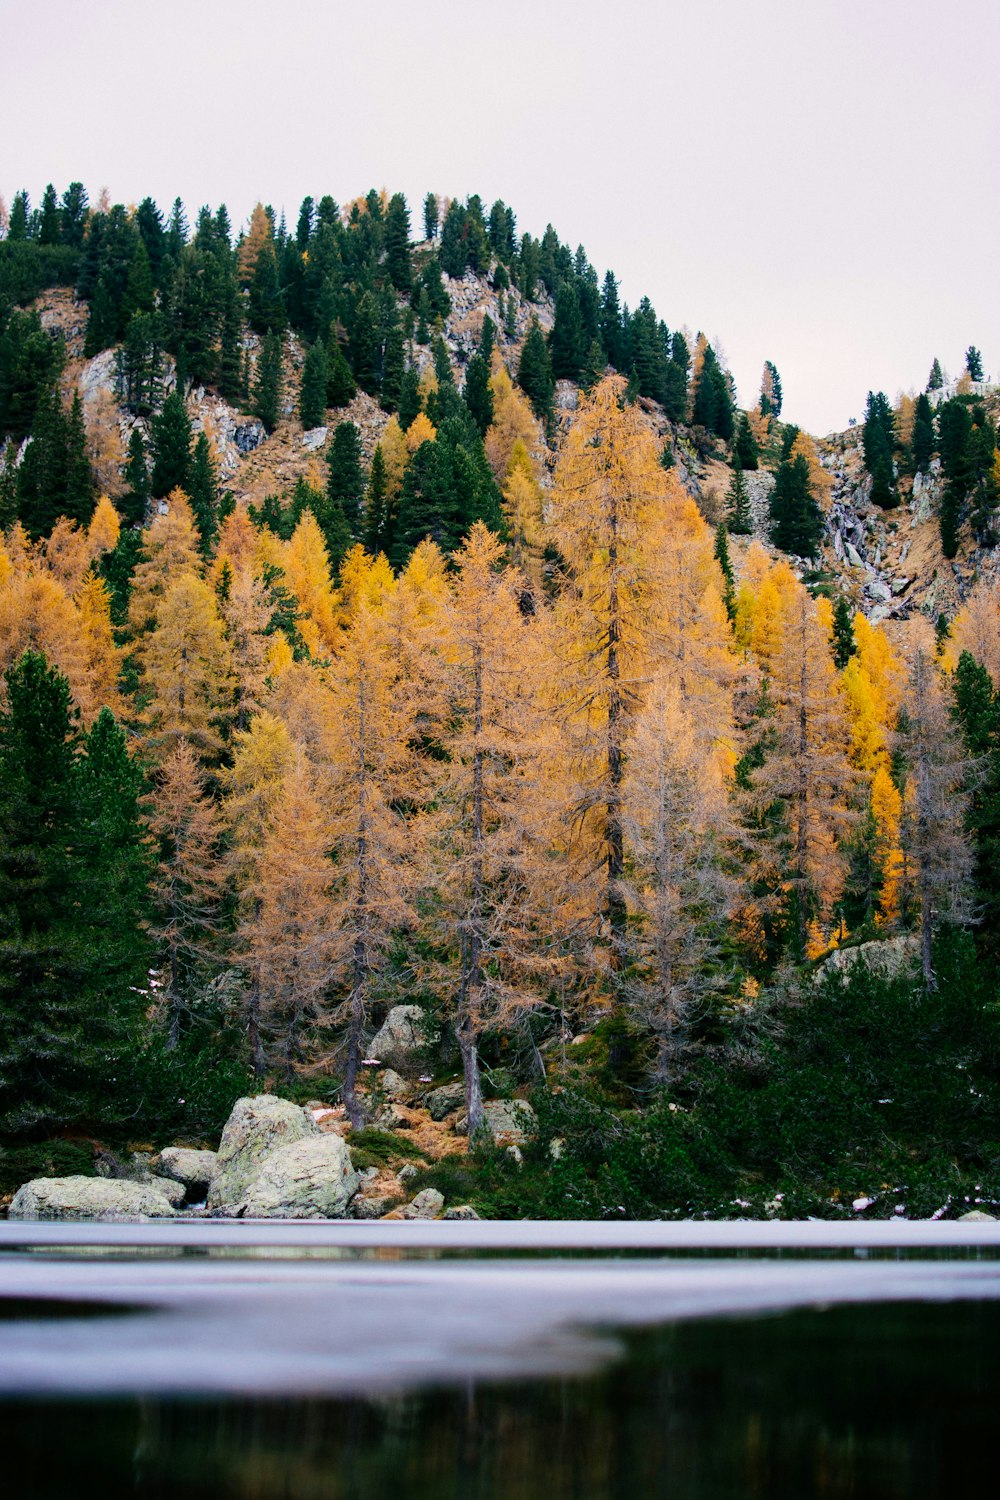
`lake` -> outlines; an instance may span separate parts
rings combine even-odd
[[[680,1500],[751,1496],[949,1497],[992,1484],[1000,1360],[1000,1225],[915,1224],[827,1225],[238,1224],[188,1223],[167,1226],[0,1224],[0,1441],[7,1492],[16,1497],[213,1496],[265,1500],[405,1500],[571,1500],[661,1495]]]

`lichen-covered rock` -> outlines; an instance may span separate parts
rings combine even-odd
[[[422,1052],[433,1040],[433,1029],[425,1011],[418,1005],[399,1005],[391,1008],[382,1026],[369,1046],[369,1055],[403,1073],[417,1069]]]
[[[893,979],[919,963],[919,936],[912,934],[889,939],[869,941],[856,946],[836,949],[826,957],[817,969],[815,977],[817,982],[831,974],[837,974],[845,985],[853,969],[860,964],[872,972]]]
[[[375,1116],[373,1124],[376,1129],[384,1131],[393,1132],[410,1128],[411,1122],[410,1118],[394,1104],[389,1103]]]
[[[270,1094],[238,1099],[224,1129],[208,1194],[208,1210],[231,1214],[238,1213],[245,1202],[248,1189],[260,1173],[264,1158],[276,1149],[321,1134],[308,1112],[289,1102]]]
[[[425,1096],[424,1103],[434,1121],[440,1122],[455,1110],[463,1107],[465,1100],[464,1084],[460,1081],[455,1081],[441,1086],[431,1091]]]
[[[410,1087],[400,1074],[391,1068],[386,1068],[379,1074],[378,1085],[385,1097],[389,1100],[396,1102],[405,1102],[410,1093]]]
[[[417,1194],[411,1202],[403,1206],[399,1211],[402,1218],[407,1219],[434,1219],[440,1215],[444,1207],[444,1197],[439,1191],[433,1188],[427,1188]]]
[[[187,1191],[182,1183],[166,1177],[153,1175],[146,1179],[143,1184],[154,1188],[166,1198],[173,1208],[178,1209],[184,1205]]]
[[[366,1197],[359,1194],[351,1203],[351,1214],[355,1219],[364,1220],[371,1220],[381,1218],[390,1211],[397,1200],[387,1195]]]
[[[14,1197],[8,1210],[8,1217],[17,1220],[87,1220],[113,1222],[143,1222],[148,1219],[173,1217],[175,1210],[165,1193],[167,1183],[154,1179],[145,1184],[115,1179],[73,1176],[62,1178],[39,1178],[22,1185]]]
[[[537,1122],[535,1112],[525,1100],[494,1100],[485,1102],[483,1107],[485,1127],[497,1144],[520,1145],[533,1133]],[[463,1115],[454,1125],[457,1134],[467,1134],[467,1117]]]
[[[217,1154],[211,1151],[174,1147],[168,1147],[160,1152],[154,1163],[158,1175],[182,1186],[189,1201],[198,1202],[206,1198],[217,1165]]]
[[[480,1221],[480,1216],[472,1206],[467,1204],[461,1204],[449,1208],[442,1214],[443,1220],[456,1221]]]
[[[272,1149],[260,1160],[256,1175],[245,1191],[237,1212],[246,1218],[339,1218],[345,1216],[350,1201],[358,1191],[360,1180],[353,1168],[347,1144],[338,1134],[325,1134],[290,1142]]]

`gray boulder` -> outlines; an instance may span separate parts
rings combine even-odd
[[[998,1222],[995,1216],[980,1210],[972,1210],[959,1216],[957,1222],[977,1223]]]
[[[484,1103],[484,1124],[497,1144],[520,1145],[534,1132],[536,1117],[534,1110],[525,1100],[494,1100]],[[463,1115],[456,1123],[455,1128],[457,1134],[466,1134],[468,1126],[467,1117]]]
[[[217,1154],[211,1151],[172,1147],[168,1147],[160,1152],[154,1163],[159,1177],[181,1185],[188,1200],[192,1202],[200,1202],[206,1198],[212,1178],[216,1170]]]
[[[384,1096],[389,1100],[396,1102],[405,1102],[410,1093],[409,1086],[399,1073],[391,1068],[385,1068],[378,1078],[378,1084]]]
[[[444,1197],[437,1189],[427,1188],[417,1194],[411,1202],[403,1206],[400,1210],[401,1217],[405,1219],[433,1219],[439,1217],[444,1207]]]
[[[351,1214],[355,1219],[364,1220],[380,1219],[392,1209],[397,1200],[390,1196],[374,1196],[366,1197],[359,1195],[353,1201],[351,1207]]]
[[[424,1103],[434,1121],[440,1122],[455,1110],[463,1107],[465,1100],[464,1084],[460,1081],[455,1081],[441,1086],[429,1092],[425,1097]]]
[[[116,1222],[143,1222],[148,1219],[173,1217],[175,1209],[164,1192],[168,1185],[156,1178],[145,1184],[119,1179],[76,1177],[42,1178],[25,1183],[16,1193],[8,1210],[8,1218],[18,1220],[86,1220]],[[183,1192],[175,1183],[170,1188]]]
[[[873,972],[888,978],[893,978],[909,970],[919,962],[919,936],[906,935],[890,939],[875,940],[852,947],[836,949],[823,960],[816,972],[815,977],[817,984],[829,974],[837,974],[845,985],[855,966],[861,964]]]
[[[382,1026],[370,1044],[369,1055],[396,1070],[414,1072],[419,1066],[421,1055],[427,1045],[433,1041],[433,1029],[423,1008],[416,1005],[399,1005],[391,1008]]]
[[[448,1208],[442,1216],[444,1220],[455,1221],[479,1221],[480,1217],[471,1205],[464,1204]]]
[[[331,1133],[312,1136],[275,1147],[259,1161],[256,1175],[245,1191],[236,1212],[248,1218],[339,1218],[345,1216],[350,1201],[358,1191],[360,1180],[352,1165],[348,1149],[342,1137]]]
[[[251,1185],[259,1175],[264,1159],[276,1149],[321,1134],[310,1115],[300,1107],[270,1094],[238,1099],[224,1129],[208,1194],[208,1210],[232,1214],[239,1213]]]

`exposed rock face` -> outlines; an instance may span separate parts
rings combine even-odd
[[[378,1082],[382,1092],[387,1099],[396,1102],[405,1102],[410,1092],[409,1086],[399,1073],[390,1067],[381,1072]]]
[[[453,1111],[462,1107],[465,1101],[464,1086],[460,1080],[440,1086],[425,1095],[424,1103],[434,1121],[442,1121]]]
[[[381,1218],[392,1209],[393,1205],[396,1200],[389,1196],[376,1196],[366,1197],[359,1194],[352,1202],[351,1211],[353,1218],[361,1220],[372,1220]]]
[[[183,1199],[183,1189],[178,1185],[156,1178],[145,1184],[118,1179],[77,1177],[35,1179],[23,1185],[14,1196],[8,1211],[9,1218],[20,1220],[84,1220],[114,1222],[141,1222],[153,1218],[168,1218],[174,1216],[175,1208],[166,1195],[168,1190]]]
[[[853,947],[834,950],[818,967],[815,977],[818,982],[832,972],[838,975],[845,984],[853,970],[859,964],[887,978],[895,977],[913,968],[919,960],[919,936],[911,934],[890,939],[872,941]]]
[[[293,1141],[270,1150],[259,1163],[257,1174],[246,1190],[237,1212],[248,1218],[274,1217],[289,1218],[342,1218],[361,1181],[353,1169],[347,1145],[338,1134],[324,1134]]]
[[[163,1150],[155,1160],[156,1168],[161,1178],[169,1179],[182,1186],[189,1201],[198,1202],[206,1198],[217,1163],[217,1153],[206,1150],[198,1150],[175,1147],[168,1147]]]
[[[238,424],[232,432],[232,441],[236,448],[243,454],[247,454],[253,451],[262,444],[266,437],[266,430],[260,421],[255,419]]]
[[[413,1005],[397,1005],[390,1010],[382,1026],[369,1047],[369,1055],[403,1073],[416,1071],[423,1050],[433,1038],[428,1016],[421,1006]]]
[[[403,1206],[399,1211],[401,1217],[405,1219],[434,1219],[440,1215],[444,1207],[444,1197],[437,1189],[429,1188],[418,1193],[410,1203]]]
[[[319,1135],[318,1129],[307,1112],[290,1102],[269,1094],[238,1100],[224,1129],[208,1196],[208,1209],[237,1214],[245,1202],[247,1192],[259,1173],[264,1158],[276,1148],[300,1141],[309,1135]]]
[[[534,1130],[536,1122],[535,1112],[527,1102],[522,1100],[495,1100],[484,1103],[484,1123],[497,1144],[520,1145]],[[458,1134],[467,1133],[467,1118],[463,1116],[456,1122],[455,1129]]]

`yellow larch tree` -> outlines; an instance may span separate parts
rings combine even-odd
[[[363,1110],[357,1087],[367,1018],[394,934],[414,921],[410,898],[419,864],[416,855],[420,835],[401,810],[419,798],[419,769],[413,748],[416,706],[402,679],[402,666],[385,619],[362,600],[353,616],[335,667],[329,671],[323,791],[330,843],[334,858],[327,924],[334,989],[330,1017],[343,1028],[344,1105],[353,1126],[363,1124]]]
[[[410,456],[410,449],[397,417],[393,415],[384,429],[380,440],[385,468],[386,484],[386,501],[390,502],[397,499],[401,491],[403,480]]]
[[[117,716],[121,717],[123,706],[119,686],[123,654],[115,641],[111,613],[111,594],[106,583],[91,572],[77,591],[75,602],[78,614],[80,630],[86,653],[86,700],[80,703],[84,724],[90,724],[104,706]]]
[[[792,445],[791,458],[804,457],[809,469],[809,487],[811,493],[823,511],[829,510],[832,498],[833,484],[833,477],[822,465],[814,439],[806,431],[800,429]]]
[[[214,954],[224,876],[218,850],[222,827],[220,816],[207,791],[205,775],[191,746],[180,738],[164,760],[149,798],[151,831],[159,842],[160,854],[151,892],[158,915],[150,927],[167,960],[168,1045],[175,1048],[181,1037],[197,975]]]
[[[498,350],[494,350],[493,369],[489,383],[494,405],[493,420],[483,441],[486,455],[497,482],[501,484],[510,476],[515,449],[520,445],[529,459],[528,476],[534,478],[545,450],[542,429],[525,394],[515,386]]]
[[[238,257],[238,272],[241,283],[247,285],[252,280],[258,257],[265,245],[273,240],[273,231],[270,219],[263,205],[258,202],[252,212],[247,232],[239,248]]]
[[[150,630],[155,622],[159,603],[174,580],[184,572],[199,573],[201,566],[200,541],[189,502],[182,491],[174,490],[169,497],[167,512],[156,516],[143,535],[142,554],[133,574],[128,619],[133,635]]]
[[[648,678],[657,643],[654,551],[662,537],[666,500],[666,474],[660,464],[657,442],[638,406],[625,403],[625,381],[617,375],[603,378],[582,401],[557,465],[551,508],[551,534],[570,572],[556,611],[557,638],[563,655],[553,678],[577,790],[568,813],[593,889],[593,907],[606,953],[612,1004],[620,1017],[618,980],[626,965],[627,905],[623,887],[624,843],[622,797],[625,745]]]
[[[435,441],[437,433],[436,429],[425,412],[421,411],[414,419],[405,433],[405,441],[408,453],[411,457],[424,442]]]
[[[453,559],[457,574],[446,618],[445,648],[448,715],[443,747],[447,756],[434,798],[442,813],[437,827],[438,873],[434,883],[442,899],[436,915],[451,956],[446,982],[463,1065],[469,1140],[483,1127],[483,1104],[478,1053],[479,1038],[490,1023],[509,1026],[516,1011],[538,1003],[527,980],[538,959],[532,928],[532,873],[538,841],[537,751],[541,673],[533,635],[518,606],[522,582],[515,573],[498,571],[505,549],[479,521]]]
[[[247,565],[231,574],[228,587],[221,601],[221,611],[229,641],[235,690],[235,723],[238,730],[246,729],[250,718],[263,704],[267,695],[270,638],[268,634],[274,612],[274,600],[261,580]]]
[[[341,637],[336,600],[329,564],[329,557],[321,529],[310,511],[306,510],[302,515],[292,536],[283,549],[284,570],[287,584],[297,600],[302,613],[298,628],[312,656],[318,660],[324,660],[337,652]]]
[[[730,831],[729,802],[705,754],[695,723],[697,709],[685,704],[672,666],[657,672],[629,740],[624,799],[629,856],[628,883],[633,919],[631,966],[624,991],[631,1014],[654,1036],[656,1053],[654,1079],[669,1084],[680,1074],[697,1007],[717,985],[719,943],[733,901],[733,883],[724,873],[723,860]]]
[[[543,493],[527,448],[520,438],[513,445],[502,486],[503,510],[511,559],[529,581],[536,596],[541,594],[542,582],[541,560],[545,537]]]
[[[799,584],[796,599],[786,615],[782,642],[770,665],[768,745],[762,764],[751,774],[757,812],[767,813],[774,831],[760,843],[759,874],[799,961],[822,948],[828,939],[834,906],[843,884],[844,862],[839,840],[849,825],[853,775],[848,755],[848,727],[842,696],[838,694],[827,634],[805,589]]]
[[[190,572],[181,572],[158,603],[155,626],[138,644],[144,746],[154,761],[162,763],[181,739],[206,762],[216,760],[223,746],[222,732],[233,713],[234,684],[231,654],[213,593],[207,582]]]
[[[296,748],[282,719],[265,710],[255,715],[248,728],[233,733],[233,766],[219,775],[225,793],[221,811],[228,834],[227,873],[238,901],[237,926],[233,943],[234,955],[247,972],[246,1011],[248,1044],[254,1068],[259,1077],[265,1072],[266,1062],[261,1029],[261,982],[253,936],[260,919],[263,850],[272,815],[296,760]]]
[[[314,772],[300,749],[269,814],[261,851],[257,917],[247,934],[246,957],[259,985],[259,1024],[265,1056],[280,1068],[289,1083],[314,1050],[318,1033],[325,1029],[331,973],[330,887],[334,871],[329,855],[331,840],[325,800],[317,793]]]
[[[995,687],[1000,689],[1000,582],[982,580],[972,590],[967,601],[956,614],[944,655],[945,664],[952,670],[963,651],[969,651],[976,661],[989,672]]]

